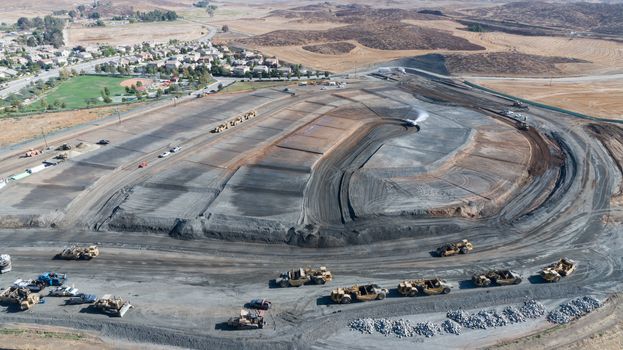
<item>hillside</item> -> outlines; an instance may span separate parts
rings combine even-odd
[[[612,34],[623,34],[623,4],[589,3],[584,2],[570,3],[548,3],[523,1],[506,4],[501,6],[471,10],[469,14],[480,19],[487,19],[499,21],[519,22],[532,25],[550,27],[557,27],[572,30],[592,31],[597,33]]]
[[[396,22],[392,23],[375,22],[375,23],[356,24],[320,31],[280,30],[274,31],[247,39],[238,40],[242,44],[256,46],[288,46],[330,42],[354,40],[363,45],[370,48],[385,50],[418,50],[435,49],[458,50],[484,50],[484,47],[473,44],[464,38],[460,38],[444,31]]]

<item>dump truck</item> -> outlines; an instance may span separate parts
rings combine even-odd
[[[486,272],[481,273],[477,273],[472,276],[472,280],[475,285],[479,287],[486,287],[492,285],[498,285],[498,286],[518,284],[522,282],[522,277],[517,273],[513,271],[509,270],[491,270]]]
[[[6,254],[2,254],[1,256],[0,254],[0,274],[10,272],[12,269],[12,264],[10,255]]]
[[[332,280],[332,275],[330,271],[328,271],[326,267],[322,266],[318,269],[306,268],[300,268],[281,273],[280,277],[275,280],[276,284],[282,287],[289,287],[287,286],[299,287],[310,282],[316,284],[324,284],[327,282]]]
[[[95,302],[92,306],[97,310],[103,313],[114,316],[119,317],[123,317],[128,310],[133,307],[128,301],[124,301],[123,299],[118,297],[114,297],[109,294],[106,294],[100,299]]]
[[[55,259],[74,260],[90,260],[95,257],[99,256],[99,248],[95,245],[91,245],[84,247],[80,247],[76,245],[72,245],[67,247],[66,247],[59,253],[54,256]]]
[[[43,283],[47,286],[62,286],[66,280],[66,274],[61,274],[53,272],[45,272],[39,276],[37,280]]]
[[[262,310],[250,310],[242,309],[239,316],[233,317],[228,320],[228,326],[237,329],[262,329],[266,323],[264,318],[265,312]]]
[[[576,269],[577,265],[575,261],[567,258],[561,258],[560,260],[552,264],[545,267],[540,273],[543,279],[548,282],[557,282],[563,277],[567,276],[572,273]]]
[[[384,300],[388,293],[388,289],[382,288],[376,284],[369,284],[367,285],[355,285],[351,287],[343,288],[339,288],[332,290],[330,297],[333,302],[341,304],[348,304],[355,300],[361,301]]]
[[[473,250],[473,245],[466,238],[461,241],[456,243],[447,243],[440,247],[436,250],[437,255],[441,257],[445,257],[454,255],[459,254],[466,254]]]
[[[13,286],[0,292],[0,302],[5,303],[11,304],[15,304],[19,305],[21,310],[27,310],[31,308],[36,304],[39,303],[40,298],[38,294],[32,292],[27,288],[22,288]]]
[[[406,280],[399,283],[398,288],[398,292],[402,295],[409,296],[413,297],[419,294],[422,295],[427,295],[448,294],[451,290],[451,286],[444,280],[437,278],[427,279]]]

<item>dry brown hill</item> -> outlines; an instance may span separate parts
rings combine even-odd
[[[458,50],[485,50],[482,46],[476,45],[463,38],[458,37],[444,31],[396,22],[391,23],[375,22],[356,24],[320,31],[278,30],[246,39],[238,40],[242,44],[256,46],[288,46],[354,40],[367,47],[384,50],[416,50],[435,49]]]

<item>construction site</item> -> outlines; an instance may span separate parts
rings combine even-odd
[[[621,146],[607,134],[623,135],[619,126],[519,102],[453,80],[389,69],[371,74],[347,75],[331,78],[335,83],[297,85],[187,99],[123,119],[111,118],[3,149],[0,176],[7,179],[0,189],[0,250],[1,324],[42,324],[86,331],[108,339],[195,349],[254,349],[415,348],[476,348],[494,346],[607,310],[622,286],[621,195]],[[54,290],[54,298],[36,289],[37,281]]]

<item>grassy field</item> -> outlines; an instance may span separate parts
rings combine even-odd
[[[292,82],[284,81],[246,81],[242,82],[236,82],[228,86],[221,91],[225,93],[248,91],[253,91],[258,89],[274,87],[283,86],[287,85],[292,84]]]
[[[106,86],[110,91],[110,95],[113,96],[125,93],[125,88],[119,84],[128,78],[122,77],[90,76],[78,76],[63,82],[57,87],[45,96],[46,101],[51,105],[55,100],[66,103],[66,108],[81,108],[86,107],[86,99],[101,97],[101,92]],[[39,103],[35,103],[31,106],[35,109],[39,108]],[[101,101],[98,105],[104,105]]]

